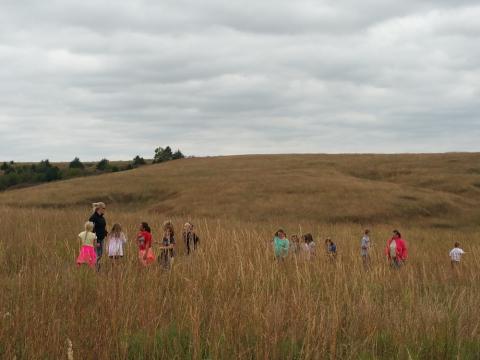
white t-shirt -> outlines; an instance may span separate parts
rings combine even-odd
[[[459,262],[460,262],[461,258],[462,255],[466,253],[460,248],[455,248],[451,250],[449,255],[452,261]]]
[[[363,255],[367,255],[370,245],[370,240],[368,235],[364,235],[364,236],[361,241],[361,254]]]

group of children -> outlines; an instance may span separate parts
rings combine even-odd
[[[309,232],[301,237],[302,243],[297,235],[291,235],[291,241],[288,240],[285,231],[281,229],[275,233],[273,241],[274,252],[276,260],[284,260],[290,252],[296,255],[302,254],[307,260],[316,255],[316,246],[312,235]],[[406,242],[398,230],[394,230],[393,235],[387,242],[385,249],[385,253],[390,264],[393,268],[400,269],[405,263],[408,256],[408,250]],[[370,235],[370,230],[366,229],[360,243],[360,253],[365,267],[370,266],[370,250],[371,246]],[[460,263],[462,255],[465,253],[457,241],[449,254],[451,260],[451,264],[453,268],[457,267]],[[326,253],[330,259],[335,259],[337,252],[337,247],[330,237],[326,237],[325,246]]]
[[[308,259],[316,255],[316,245],[311,233],[309,233],[302,235],[301,239],[295,234],[291,236],[291,243],[287,238],[287,236],[284,230],[280,229],[275,233],[273,241],[275,258],[279,260],[283,260],[291,253],[298,255],[302,255]],[[329,236],[325,241],[326,252],[331,258],[335,258],[337,250],[336,245]]]
[[[106,208],[105,203],[93,203],[94,213],[84,225],[84,231],[77,236],[81,242],[81,249],[76,261],[78,265],[85,264],[93,268],[100,269],[100,260],[103,255],[104,240],[106,239],[109,258],[113,260],[121,259],[124,255],[124,250],[127,238],[122,229],[121,225],[117,223],[113,225],[110,232],[106,232],[106,222],[103,216]],[[145,266],[149,265],[155,262],[156,257],[154,251],[154,245],[158,243],[160,252],[157,258],[159,263],[163,268],[168,269],[172,265],[175,255],[175,244],[176,246],[174,226],[171,221],[166,221],[163,225],[163,236],[161,241],[154,242],[149,224],[145,222],[141,222],[136,238],[139,262]],[[187,250],[187,255],[198,248],[199,238],[196,233],[192,223],[188,222],[184,224],[183,237]]]
[[[108,256],[116,261],[124,256],[124,249],[127,239],[120,224],[114,224],[110,232],[107,232],[104,214],[106,207],[103,202],[93,204],[94,212],[90,218],[85,224],[85,230],[78,235],[82,245],[77,260],[77,265],[86,264],[99,270],[99,262],[103,254],[104,240],[107,239]],[[286,232],[281,229],[275,233],[273,241],[274,252],[276,260],[283,260],[291,253],[304,256],[307,260],[316,255],[316,245],[311,233],[304,234],[301,239],[296,235],[291,235],[291,243],[287,238]],[[393,230],[393,236],[386,242],[385,253],[392,267],[399,269],[405,264],[408,256],[407,244],[398,230]],[[162,240],[158,241],[160,253],[157,259],[163,268],[170,268],[175,256],[175,235],[174,226],[169,220],[163,224],[163,235]],[[147,222],[141,222],[136,239],[138,246],[138,255],[140,263],[145,266],[151,264],[155,261],[154,244],[150,227]],[[197,249],[199,239],[192,223],[188,222],[184,225],[183,238],[188,254]],[[360,243],[360,252],[364,265],[368,267],[370,263],[370,231],[366,229]],[[465,253],[458,242],[449,254],[453,269],[459,265],[462,257]],[[329,236],[325,240],[325,247],[326,253],[332,260],[336,258],[337,246]]]

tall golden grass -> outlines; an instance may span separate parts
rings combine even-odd
[[[0,194],[0,358],[11,359],[235,359],[480,359],[479,269],[480,154],[445,154],[441,155],[341,155],[253,156],[189,159],[141,168],[133,171],[54,183]],[[120,221],[129,237],[125,258],[115,264],[104,257],[100,273],[74,265],[80,246],[77,236],[89,214],[89,202],[107,201],[109,226]],[[154,238],[159,239],[161,226],[165,219],[172,219],[177,230],[178,254],[171,271],[163,271],[157,264],[145,269],[138,264],[134,237],[141,220],[151,223]],[[317,241],[318,255],[310,261],[292,256],[280,264],[273,260],[272,235],[281,226],[290,234],[311,232]],[[389,268],[382,250],[394,227],[399,227],[409,244],[410,257],[406,266],[397,272]],[[185,220],[193,221],[201,238],[200,250],[189,258],[178,235]],[[365,226],[371,227],[374,244],[371,269],[365,271],[360,256],[360,239]],[[451,271],[448,254],[455,241],[460,241],[467,254],[458,273]],[[330,235],[338,245],[339,255],[333,263],[323,253],[323,239]]]
[[[431,229],[416,226],[403,230],[410,247],[410,260],[402,270],[394,271],[387,265],[383,254],[384,244],[392,229],[390,225],[373,227],[372,267],[368,272],[364,270],[359,254],[359,245],[362,229],[358,224],[324,224],[320,223],[284,224],[289,233],[312,232],[317,240],[318,256],[309,262],[291,255],[283,264],[273,260],[271,237],[278,224],[194,219],[201,241],[200,250],[192,256],[186,257],[183,245],[179,240],[178,255],[171,271],[163,271],[156,264],[148,268],[139,267],[133,240],[139,221],[151,222],[155,239],[159,237],[163,217],[139,211],[108,211],[108,219],[122,223],[130,239],[125,258],[116,264],[104,258],[101,273],[74,266],[80,245],[76,237],[89,211],[73,209],[16,209],[3,206],[0,210],[1,245],[0,250],[0,357],[22,359],[67,358],[69,352],[76,359],[185,359],[282,359],[378,359],[382,358],[443,359],[450,358],[475,359],[480,355],[479,302],[480,249],[476,240],[480,234],[476,230],[462,231]],[[460,241],[468,253],[458,274],[453,273],[449,263],[448,253],[454,241]],[[323,252],[322,239],[331,234],[338,245],[339,255],[335,262],[330,262]],[[179,233],[184,219],[173,218]]]

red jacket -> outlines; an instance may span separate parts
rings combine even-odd
[[[396,241],[396,250],[397,258],[401,260],[406,260],[408,256],[408,252],[406,242],[401,238],[396,239],[392,238],[387,241],[387,245],[385,249],[386,254],[389,259],[391,258],[390,253],[390,245],[392,241]]]

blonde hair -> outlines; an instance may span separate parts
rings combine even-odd
[[[94,228],[94,223],[89,221],[87,221],[84,226],[86,232],[92,232]]]
[[[94,202],[96,203],[92,203],[93,212],[94,211],[96,211],[100,208],[106,208],[106,206],[104,202]]]

